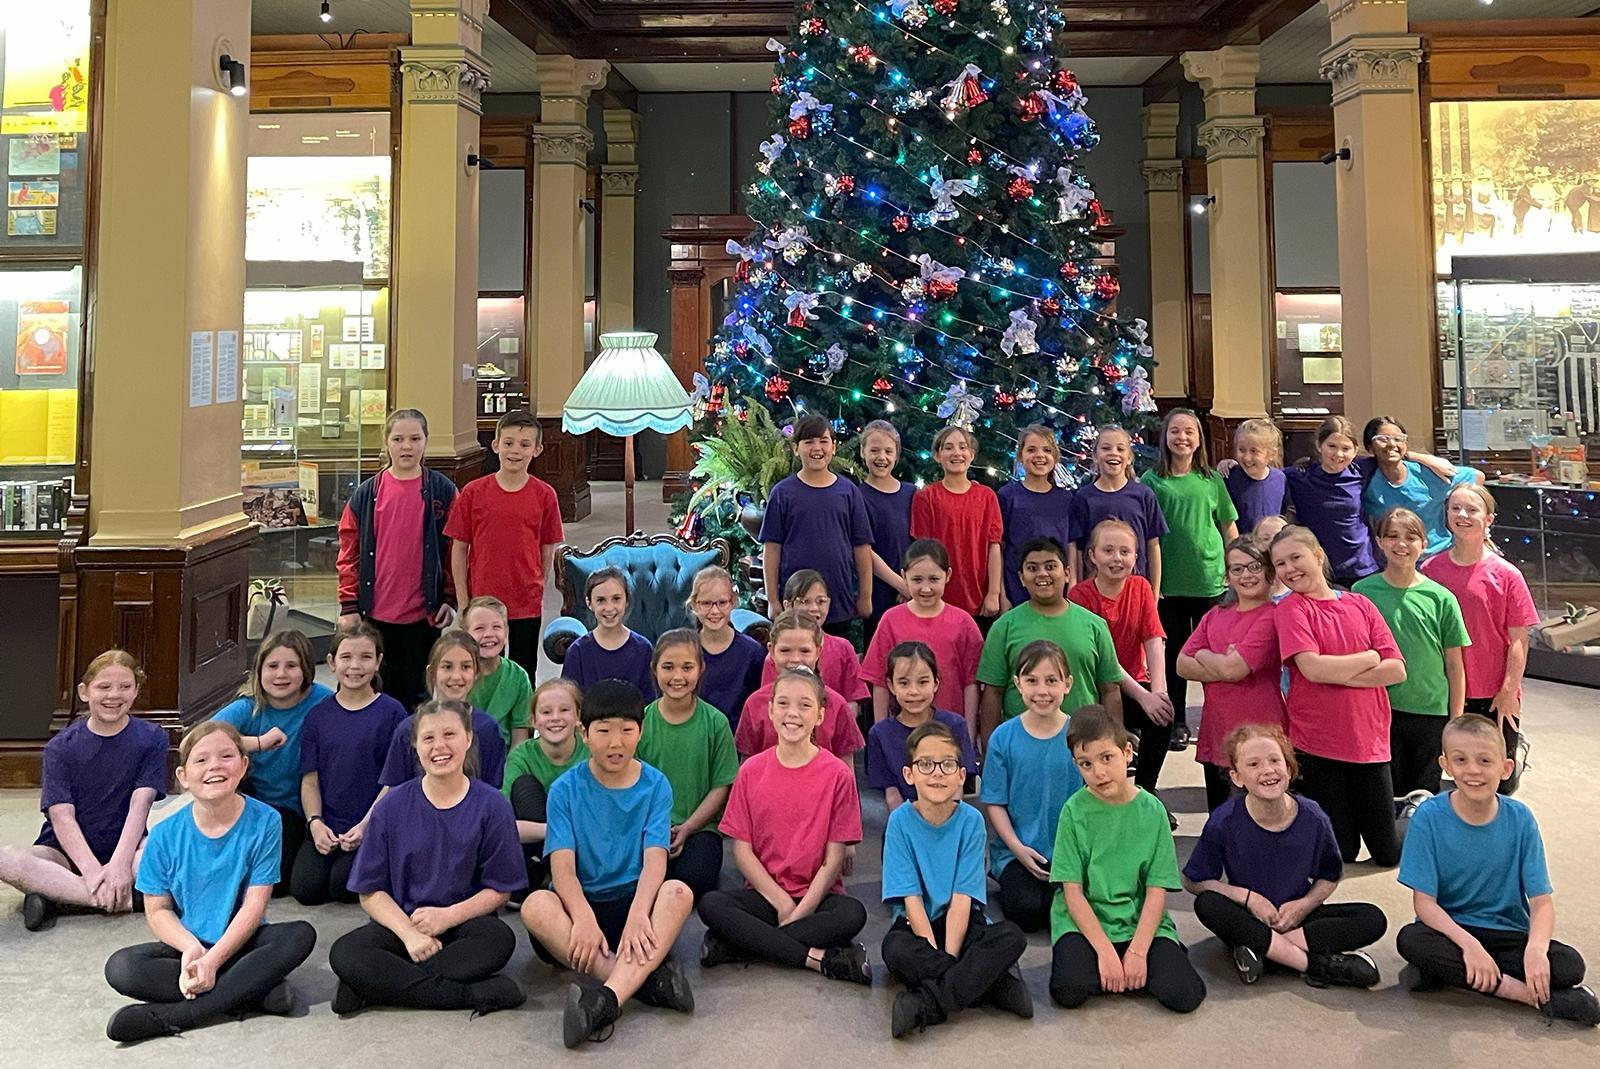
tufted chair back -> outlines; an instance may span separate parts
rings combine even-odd
[[[586,630],[594,626],[594,619],[585,602],[584,591],[588,578],[602,567],[617,566],[629,579],[631,594],[626,626],[653,642],[662,634],[674,628],[694,626],[694,619],[686,606],[694,575],[703,567],[714,564],[727,567],[732,552],[726,540],[716,538],[706,543],[690,544],[664,533],[648,537],[637,534],[610,539],[587,551],[564,545],[557,554],[556,583],[563,596],[563,615],[580,620]]]

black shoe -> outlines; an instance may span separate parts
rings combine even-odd
[[[1332,986],[1347,986],[1361,988],[1371,988],[1380,981],[1380,974],[1375,964],[1369,956],[1362,952],[1318,954],[1308,955],[1308,966],[1304,978],[1308,985],[1317,988]]]
[[[1445,985],[1429,977],[1414,965],[1408,963],[1402,969],[1398,978],[1398,985],[1414,993],[1434,992],[1445,989]]]
[[[1249,948],[1241,945],[1233,948],[1232,956],[1242,982],[1246,984],[1255,984],[1265,972],[1265,961],[1255,952]]]
[[[132,1043],[154,1038],[179,1035],[181,1030],[169,1022],[157,1007],[147,1004],[132,1004],[119,1009],[109,1021],[106,1030],[108,1038],[118,1043]]]
[[[1169,752],[1181,752],[1187,749],[1192,741],[1192,737],[1189,728],[1183,724],[1173,725],[1169,746]]]
[[[1169,825],[1169,830],[1175,834],[1179,827],[1178,818],[1168,810],[1167,814]]]
[[[680,966],[674,961],[668,959],[648,976],[637,992],[635,997],[643,1004],[654,1007],[668,1009],[683,1013],[692,1013],[694,1009],[694,997],[688,981]]]
[[[342,980],[340,980],[331,1003],[331,1010],[338,1016],[346,1016],[357,1013],[365,1008],[365,1002],[357,993]]]
[[[498,974],[469,985],[469,991],[473,1004],[473,1016],[477,1017],[502,1010],[514,1009],[525,1002],[525,994],[512,978],[503,974]]]
[[[295,999],[293,990],[286,980],[280,983],[265,995],[259,1003],[259,1008],[263,1013],[276,1016],[286,1016],[292,1014],[295,1008]]]
[[[1024,1019],[1031,1019],[1034,1014],[1033,997],[1021,975],[1019,966],[1014,963],[987,991],[985,997],[988,1003],[998,1009],[1006,1011]]]
[[[566,1048],[571,1049],[586,1041],[603,1042],[611,1037],[613,1026],[621,1013],[615,995],[608,987],[573,982],[569,987],[563,1015],[563,1043]]]
[[[867,986],[871,986],[871,974],[867,964],[865,947],[857,942],[844,947],[828,949],[823,954],[820,965],[822,974],[827,978],[858,983]]]
[[[1550,1020],[1567,1020],[1586,1027],[1600,1026],[1600,1001],[1588,986],[1579,985],[1553,991],[1549,1000],[1539,1009]]]
[[[704,936],[700,953],[700,965],[702,969],[708,969],[723,964],[743,962],[747,960],[739,951],[713,931],[707,930]]]
[[[25,930],[32,932],[45,930],[54,926],[57,912],[53,901],[38,893],[26,893],[23,902],[23,919]]]
[[[894,1039],[904,1038],[913,1031],[923,1031],[931,1022],[927,1010],[926,1001],[920,993],[905,991],[897,994],[892,1007],[891,1034]]]

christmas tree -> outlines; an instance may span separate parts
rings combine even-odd
[[[697,382],[697,438],[717,437],[722,420],[739,417],[745,401],[767,405],[780,428],[804,412],[829,415],[842,441],[873,419],[890,419],[902,433],[902,477],[932,477],[931,442],[938,428],[954,423],[974,430],[981,448],[972,473],[1009,478],[1019,429],[1035,422],[1055,427],[1063,452],[1062,482],[1081,479],[1095,427],[1117,421],[1138,432],[1150,420],[1150,352],[1144,321],[1119,318],[1110,310],[1120,288],[1114,273],[1097,264],[1093,230],[1106,216],[1078,162],[1100,140],[1076,78],[1053,47],[1064,16],[1047,0],[802,0],[787,44],[768,42],[776,57],[772,136],[762,144],[747,209],[760,228],[744,243],[728,243],[740,260],[731,311],[712,340],[705,378]]]

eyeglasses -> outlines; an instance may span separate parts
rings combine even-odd
[[[930,775],[936,770],[948,775],[954,774],[961,768],[960,761],[955,758],[947,758],[936,761],[933,759],[924,757],[911,762],[911,766],[914,770],[923,775]]]
[[[729,609],[733,603],[731,600],[724,599],[722,600],[700,600],[695,603],[698,608],[705,610]]]
[[[1380,445],[1405,445],[1408,441],[1408,435],[1404,434],[1379,434],[1372,438],[1373,442]]]
[[[1243,564],[1229,565],[1227,569],[1228,574],[1234,576],[1242,576],[1248,574],[1262,574],[1265,569],[1262,563],[1254,561]]]

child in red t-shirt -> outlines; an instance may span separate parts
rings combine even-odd
[[[951,574],[945,597],[948,602],[990,623],[999,614],[1002,592],[1002,549],[1003,527],[998,498],[993,489],[970,480],[967,473],[977,453],[977,438],[966,428],[949,426],[939,431],[934,440],[934,454],[944,473],[940,482],[929,484],[917,492],[912,502],[911,535],[914,539],[938,539],[947,549],[951,563]]]
[[[812,741],[825,717],[825,690],[813,672],[786,669],[772,686],[769,725],[777,744],[747,760],[736,776],[719,828],[731,841],[735,863],[748,885],[739,891],[711,891],[700,900],[699,913],[707,928],[701,952],[701,968],[753,958],[810,969],[832,979],[871,985],[864,947],[854,941],[866,923],[866,907],[846,893],[842,879],[850,847],[862,838],[860,804],[851,767]]]
[[[803,668],[817,674],[823,635],[820,624],[808,613],[790,610],[779,615],[772,625],[769,642],[770,656],[780,674],[795,668]],[[816,743],[844,761],[850,761],[853,753],[866,745],[853,713],[853,705],[837,692],[823,684],[824,710],[816,734]],[[767,684],[752,694],[742,710],[735,735],[736,748],[741,756],[749,757],[774,747],[779,738],[770,716],[775,684]]]
[[[1287,707],[1291,741],[1301,756],[1303,793],[1318,802],[1329,816],[1344,861],[1354,863],[1364,838],[1374,863],[1388,868],[1399,861],[1390,763],[1390,706],[1386,688],[1405,679],[1405,662],[1388,626],[1373,602],[1359,594],[1334,590],[1328,581],[1327,558],[1314,534],[1306,527],[1290,526],[1275,538],[1271,549],[1274,570],[1292,592],[1275,609],[1280,658],[1288,667],[1290,678]]]
[[[976,672],[984,640],[970,614],[944,601],[950,573],[950,561],[944,546],[936,540],[924,539],[912,543],[905,553],[903,575],[911,600],[886,611],[862,661],[861,677],[873,686],[873,722],[883,721],[892,711],[893,698],[889,691],[888,653],[902,642],[914,641],[926,643],[933,651],[941,672],[934,706],[964,716],[971,737],[977,737],[979,692]]]
[[[1153,591],[1148,580],[1134,572],[1140,548],[1137,534],[1129,523],[1116,518],[1099,521],[1090,533],[1086,554],[1094,574],[1068,590],[1068,599],[1106,620],[1124,675],[1121,688],[1131,701],[1123,703],[1124,726],[1137,732],[1140,740],[1136,784],[1153,793],[1167,754],[1174,709],[1167,692],[1165,665],[1165,633],[1158,616]]]
[[[508,656],[532,677],[536,674],[545,580],[552,570],[555,547],[564,537],[557,498],[549,484],[529,474],[529,464],[543,451],[540,427],[531,412],[523,409],[500,417],[492,447],[500,462],[500,470],[469,483],[457,497],[444,533],[451,541],[451,566],[456,593],[462,602],[484,595],[496,597],[506,606],[509,626]]]

